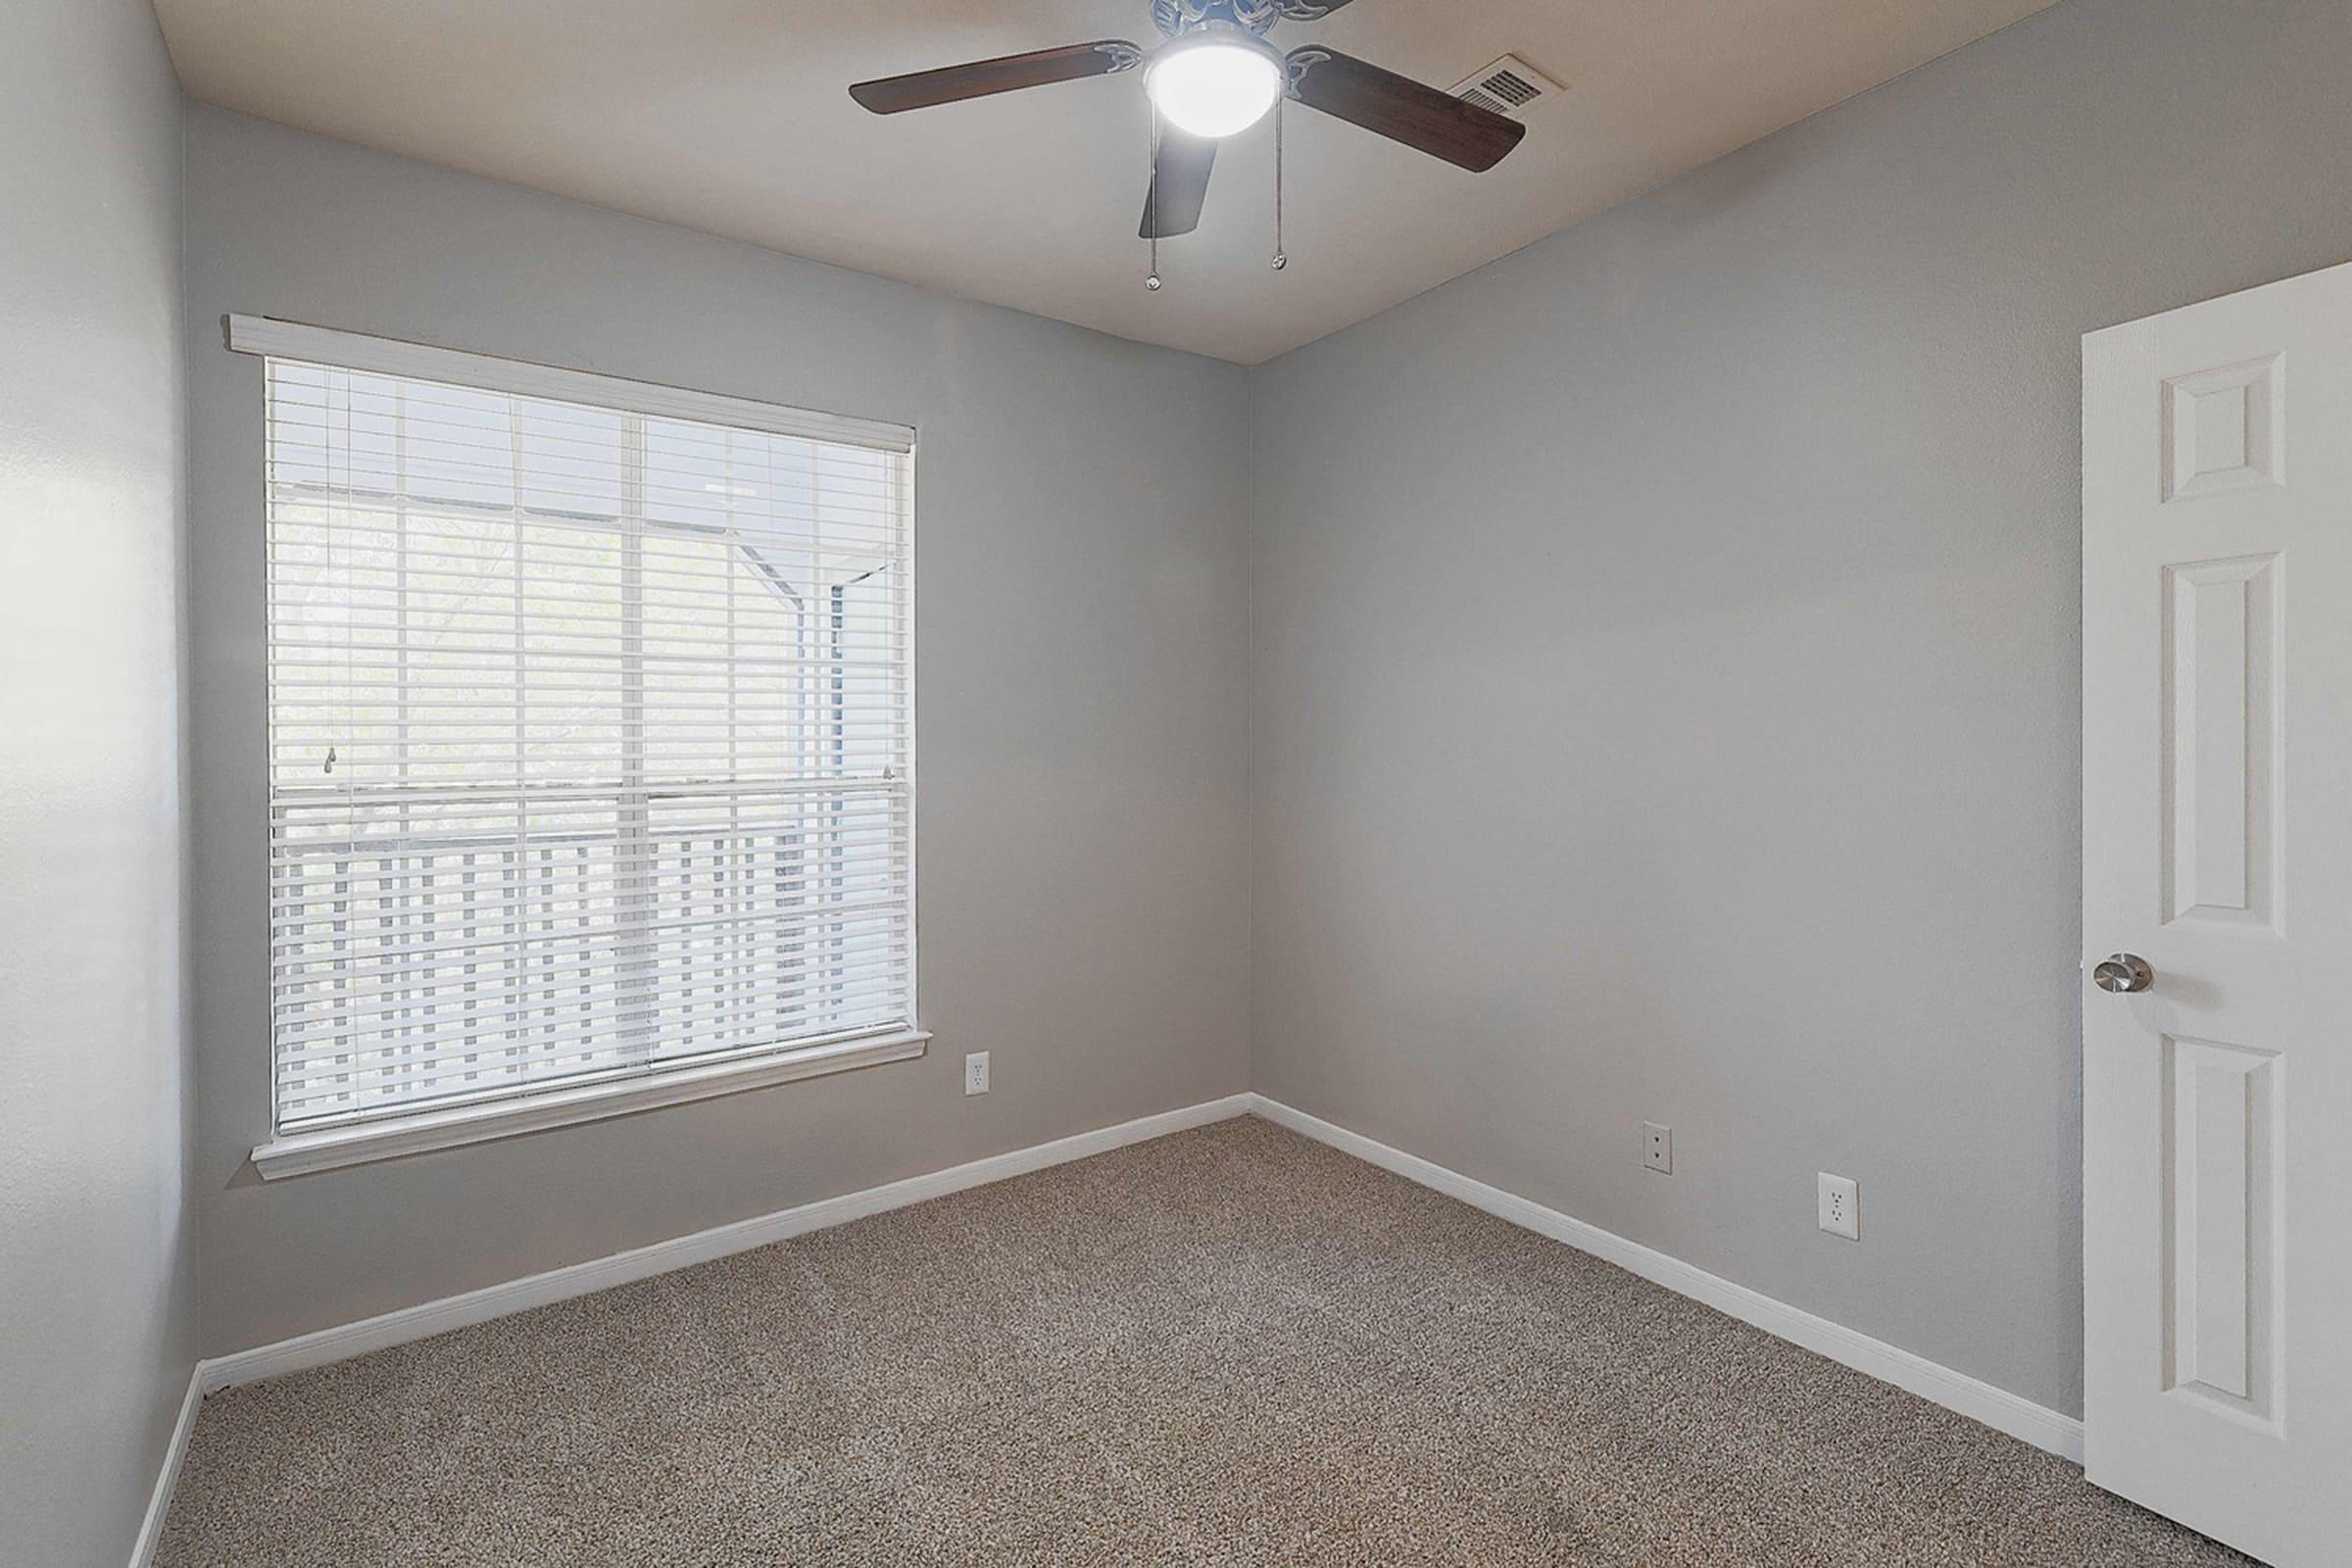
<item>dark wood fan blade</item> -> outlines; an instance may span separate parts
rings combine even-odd
[[[1197,137],[1163,122],[1157,154],[1155,191],[1148,191],[1140,236],[1151,239],[1156,217],[1158,237],[1165,238],[1192,232],[1199,224],[1218,146],[1216,139]]]
[[[1525,135],[1526,125],[1363,61],[1315,45],[1294,50],[1289,57],[1295,80],[1292,96],[1300,103],[1473,172],[1486,172],[1507,155]]]
[[[1133,68],[1140,59],[1139,47],[1123,40],[1102,40],[861,82],[849,88],[854,99],[869,111],[883,115],[1099,75]]]

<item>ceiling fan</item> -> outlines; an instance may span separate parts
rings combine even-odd
[[[1152,20],[1164,40],[1149,50],[1127,40],[1100,40],[861,82],[849,89],[857,103],[881,116],[1070,80],[1144,70],[1146,91],[1156,111],[1151,186],[1140,234],[1152,240],[1192,232],[1199,224],[1219,140],[1254,125],[1285,97],[1472,172],[1491,170],[1521,141],[1526,125],[1358,59],[1315,44],[1279,52],[1264,36],[1280,22],[1318,22],[1351,0],[1152,0]]]

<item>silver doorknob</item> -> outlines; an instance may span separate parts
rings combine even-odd
[[[2111,993],[2124,994],[2142,992],[2151,988],[2155,978],[2153,969],[2145,959],[2133,954],[2119,953],[2098,963],[2092,971],[2092,979],[2100,988]]]

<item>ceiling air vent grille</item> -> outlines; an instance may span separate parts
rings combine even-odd
[[[1517,56],[1508,54],[1450,88],[1451,95],[1493,112],[1512,118],[1524,118],[1524,111],[1534,103],[1565,91],[1561,84],[1543,74]]]

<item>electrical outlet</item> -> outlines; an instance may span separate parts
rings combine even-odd
[[[964,1093],[967,1097],[987,1094],[990,1090],[990,1054],[985,1052],[966,1054],[964,1060]]]
[[[1818,1174],[1818,1223],[1822,1231],[1859,1242],[1859,1207],[1858,1185],[1854,1180],[1824,1172]]]
[[[1673,1169],[1673,1133],[1670,1127],[1646,1121],[1643,1125],[1643,1163],[1648,1169],[1671,1176]]]

